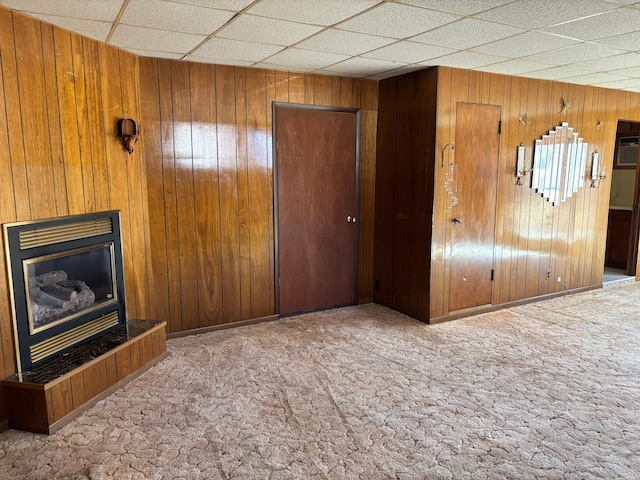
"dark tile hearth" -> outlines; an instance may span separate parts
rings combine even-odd
[[[93,340],[75,347],[64,353],[40,364],[28,371],[8,378],[5,380],[28,383],[46,384],[70,372],[76,368],[100,356],[163,323],[159,321],[130,319],[126,324],[118,327]]]

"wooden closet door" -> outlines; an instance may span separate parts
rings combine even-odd
[[[451,242],[449,310],[452,311],[492,303],[492,273],[494,256],[495,227],[497,188],[497,176],[499,156],[499,127],[501,116],[501,106],[464,103],[458,103],[456,112],[455,156],[458,204],[453,207],[450,217],[452,224]]]
[[[277,107],[276,112],[277,195],[278,213],[279,313],[288,314],[356,303],[356,236],[357,226],[356,171],[356,114],[351,113],[312,109]]]

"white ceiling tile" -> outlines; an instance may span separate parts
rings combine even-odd
[[[207,57],[200,57],[196,55],[187,55],[184,60],[202,63],[214,64],[223,65],[243,66],[245,67],[252,66],[256,63],[249,61],[233,60],[226,59],[220,60],[214,59]]]
[[[298,42],[307,37],[319,31],[322,27],[315,26],[291,22],[282,20],[266,18],[242,14],[227,26],[217,33],[218,37],[228,38],[258,43],[288,46]]]
[[[366,75],[362,74],[357,74],[341,72],[334,71],[323,69],[316,69],[318,70],[313,70],[313,73],[328,76],[339,76],[343,77],[362,78],[366,77]]]
[[[583,62],[575,63],[574,66],[595,71],[606,71],[634,67],[640,65],[640,54],[636,53],[625,53],[625,54],[614,56],[589,60]]]
[[[623,78],[607,73],[601,72],[599,73],[595,73],[584,75],[565,78],[561,81],[570,83],[586,85],[592,85],[600,83],[616,81],[623,79]]]
[[[123,0],[93,0],[89,2],[85,0],[2,0],[2,6],[20,11],[34,13],[46,14],[64,17],[92,20],[115,21],[122,5]]]
[[[600,45],[587,43],[582,43],[567,47],[556,49],[526,57],[526,60],[535,61],[556,65],[566,65],[587,60],[619,55],[625,53],[624,51]]]
[[[437,46],[433,46],[407,41],[401,41],[364,54],[361,57],[385,60],[402,63],[419,63],[437,57],[455,52],[455,50],[449,48]]]
[[[209,35],[222,26],[232,18],[235,13],[228,11],[218,10],[168,1],[154,0],[151,7],[149,0],[131,0],[126,9],[121,19],[120,24],[133,25],[187,33]]]
[[[639,77],[634,79],[627,79],[610,82],[606,82],[595,84],[596,86],[600,86],[606,88],[612,88],[617,89],[633,87],[640,87],[640,81]]]
[[[232,60],[236,60],[246,62],[255,62],[260,61],[280,51],[283,47],[270,45],[254,43],[222,38],[214,37],[208,40],[191,54],[201,59],[209,59],[217,63]]]
[[[618,34],[628,33],[636,31],[640,28],[640,10],[624,7],[619,9],[591,17],[548,28],[545,31],[556,34],[586,41],[591,41],[610,36],[614,32]]]
[[[415,66],[411,65],[384,72],[379,74],[367,76],[366,78],[372,80],[381,80],[421,70],[424,70],[428,67],[420,66]]]
[[[298,67],[313,69],[325,68],[330,65],[346,60],[348,56],[338,54],[312,51],[293,48],[288,48],[263,61],[266,63],[281,65],[294,65]]]
[[[110,41],[110,44],[124,48],[139,48],[143,46],[149,46],[149,50],[153,49],[158,51],[187,54],[207,37],[200,35],[194,35],[183,33],[166,31],[135,26],[123,25],[119,25],[116,29]]]
[[[528,28],[541,28],[589,16],[616,8],[616,5],[597,0],[520,0],[477,15],[478,18],[506,24]]]
[[[640,50],[640,31],[635,31],[635,32],[598,39],[596,43],[616,48],[623,50],[632,51],[636,51]]]
[[[316,69],[309,68],[305,68],[296,66],[292,66],[271,64],[263,62],[253,64],[252,68],[260,68],[268,70],[274,70],[296,72],[305,73],[309,73],[314,71]]]
[[[410,40],[427,44],[445,46],[462,50],[516,35],[525,32],[520,28],[469,18],[466,18],[461,20],[429,31],[411,38]]]
[[[266,17],[318,25],[329,26],[348,18],[372,7],[380,3],[380,0],[353,0],[337,2],[334,0],[296,0],[294,5],[291,1],[273,0],[262,0],[250,8],[248,13]]]
[[[401,39],[416,35],[461,18],[453,15],[394,3],[386,3],[343,23],[338,27],[346,30]]]
[[[367,75],[373,75],[402,67],[404,65],[383,60],[371,59],[367,59],[360,57],[354,57],[326,68],[326,70]]]
[[[321,32],[299,43],[298,47],[310,50],[322,51],[347,55],[358,55],[362,53],[367,52],[394,42],[394,40],[386,37],[375,36],[335,29],[330,29]]]
[[[509,60],[508,58],[490,55],[467,51],[462,51],[433,59],[426,62],[420,62],[424,65],[434,66],[436,65],[472,69],[481,66]]]
[[[578,43],[576,40],[566,39],[538,32],[531,31],[474,48],[471,50],[484,53],[514,58],[525,56],[564,47]]]
[[[238,12],[242,10],[255,1],[256,0],[171,0],[171,1],[179,3],[194,5],[218,9],[224,10],[228,10]]]
[[[555,80],[575,76],[585,75],[590,72],[583,69],[578,68],[570,66],[558,66],[540,70],[527,72],[527,76],[540,79]]]
[[[539,70],[544,67],[544,65],[519,59],[511,60],[503,62],[477,67],[477,70],[488,72],[512,75],[517,75],[532,71]]]
[[[87,20],[66,17],[62,17],[43,14],[33,13],[29,15],[40,20],[80,34],[103,42],[105,41],[111,29],[111,23],[103,21]]]
[[[400,3],[416,6],[462,15],[471,15],[506,4],[513,0],[472,0],[474,1],[456,0],[396,0]]]
[[[174,59],[178,60],[183,58],[184,54],[167,52],[148,50],[144,50],[133,48],[126,48],[125,50],[140,56],[147,57],[159,58],[170,59]]]
[[[629,77],[640,77],[640,65],[636,66],[627,68],[612,70],[611,73],[617,75]]]

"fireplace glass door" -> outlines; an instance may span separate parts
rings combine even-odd
[[[31,335],[73,319],[79,316],[106,305],[117,302],[117,291],[115,282],[114,247],[113,243],[106,243],[23,260],[29,330]]]

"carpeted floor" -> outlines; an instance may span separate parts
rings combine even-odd
[[[640,284],[633,283],[508,309],[430,327],[374,304],[300,316],[269,323],[169,341],[169,357],[50,437],[11,430],[0,435],[0,479],[419,479],[474,478],[543,479],[640,478]]]

